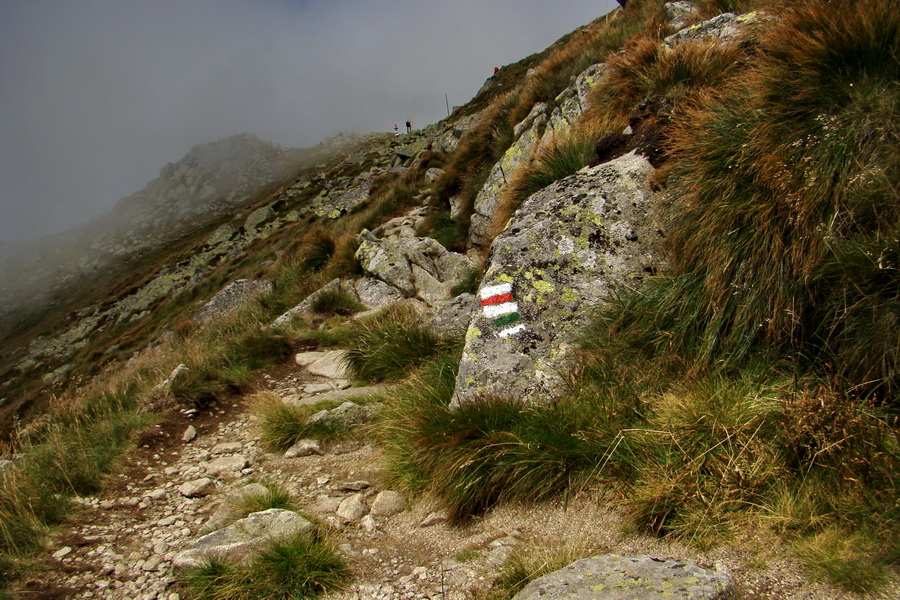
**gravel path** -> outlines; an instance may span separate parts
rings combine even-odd
[[[608,492],[603,502],[588,492],[564,505],[503,506],[461,527],[449,524],[439,509],[425,498],[397,513],[373,510],[376,497],[386,490],[378,449],[361,439],[350,439],[327,448],[324,454],[289,459],[261,450],[251,409],[240,395],[196,414],[177,413],[144,435],[102,496],[78,499],[84,509],[54,537],[46,574],[27,584],[25,598],[140,600],[179,600],[186,597],[175,582],[171,566],[174,556],[202,533],[225,495],[253,481],[277,481],[297,498],[306,512],[314,513],[334,530],[339,547],[351,566],[354,577],[346,589],[328,596],[328,600],[371,599],[400,600],[436,599],[445,600],[482,597],[514,549],[568,548],[580,555],[602,552],[635,553],[687,558],[733,574],[744,600],[846,600],[853,597],[808,581],[782,557],[773,541],[747,540],[738,545],[758,548],[752,555],[725,549],[707,554],[652,538],[624,534]],[[256,388],[295,398],[307,396],[303,389],[327,390],[329,380],[295,366],[262,376]],[[188,499],[179,489],[184,483],[207,477],[214,485],[209,495]],[[196,429],[197,437],[187,444],[181,437],[190,425]],[[369,515],[350,515],[340,507],[353,504]]]

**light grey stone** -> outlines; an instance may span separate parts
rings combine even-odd
[[[430,183],[432,183],[441,177],[445,172],[443,169],[437,168],[432,167],[427,170],[425,174],[425,180]]]
[[[419,526],[423,528],[431,527],[435,525],[448,522],[450,518],[448,512],[444,510],[430,512],[422,521]]]
[[[436,333],[450,337],[460,337],[464,335],[478,305],[473,294],[466,293],[449,300],[435,302],[431,309],[422,314],[422,323]]]
[[[225,454],[237,452],[242,450],[243,446],[241,442],[222,442],[213,446],[213,447],[210,451],[211,454]]]
[[[165,391],[169,390],[174,381],[190,370],[188,366],[182,363],[177,366],[164,381],[154,387],[154,390],[159,391]]]
[[[365,277],[358,280],[355,285],[355,289],[359,298],[361,303],[370,308],[380,308],[404,299],[403,293],[399,289],[373,277]]]
[[[564,392],[564,372],[571,366],[570,359],[576,335],[594,310],[602,306],[613,289],[632,284],[662,266],[661,233],[655,216],[659,200],[650,188],[649,178],[653,170],[646,158],[629,153],[611,162],[585,169],[531,196],[515,214],[506,229],[494,240],[478,298],[506,285],[514,302],[477,309],[469,326],[457,380],[453,405],[492,396],[520,403],[546,403]]]
[[[197,436],[197,432],[196,428],[191,424],[185,431],[182,436],[182,441],[185,443],[189,443],[193,441]]]
[[[243,456],[228,456],[219,458],[210,462],[205,465],[207,474],[212,476],[231,475],[235,475],[239,474],[241,470],[249,466],[249,462],[247,458]]]
[[[272,205],[268,205],[253,211],[246,219],[244,225],[244,229],[247,231],[254,231],[260,228],[260,226],[274,218],[276,213]]]
[[[358,493],[344,499],[340,504],[336,512],[337,517],[344,523],[347,524],[360,520],[368,511],[364,499],[364,494]]]
[[[699,15],[699,8],[693,3],[683,0],[672,2],[665,3],[665,9],[666,15],[670,22],[670,25],[676,30],[680,30],[684,28],[688,21]]]
[[[286,398],[283,400],[286,404],[298,406],[316,404],[322,402],[343,402],[357,398],[368,398],[382,394],[391,387],[388,386],[367,386],[363,387],[350,388],[323,393],[306,398]]]
[[[310,456],[315,455],[322,455],[323,453],[321,445],[317,440],[308,439],[304,439],[299,441],[286,451],[284,455],[285,458],[293,458]]]
[[[244,306],[254,298],[260,295],[274,292],[274,282],[267,280],[256,280],[240,279],[231,283],[215,295],[202,307],[196,311],[193,318],[198,321],[203,321],[224,316]]]
[[[515,596],[513,600],[634,600],[731,600],[736,594],[733,580],[728,574],[705,569],[690,561],[681,561],[671,558],[662,560],[646,556],[624,556],[609,554],[580,560],[560,570],[530,582],[524,589]]]
[[[203,536],[195,541],[188,550],[179,553],[173,560],[173,569],[178,571],[199,566],[207,557],[215,555],[238,560],[245,559],[265,541],[283,539],[294,535],[311,534],[314,529],[313,524],[295,512],[275,508],[251,514],[225,528]]]
[[[212,492],[215,487],[214,482],[209,478],[204,477],[199,479],[194,480],[183,483],[178,489],[179,493],[188,498],[195,498],[205,496]]]
[[[363,231],[357,238],[360,244],[356,256],[361,266],[367,273],[397,289],[405,297],[416,296],[430,304],[448,298],[450,290],[470,272],[474,265],[466,256],[449,251],[433,238],[405,237],[392,241],[377,238],[373,232]]]
[[[321,494],[317,497],[315,503],[310,508],[313,512],[322,513],[335,513],[340,506],[343,499],[336,497],[331,497],[325,494]]]
[[[378,493],[373,501],[370,511],[371,515],[381,517],[389,517],[401,513],[406,509],[407,503],[406,498],[398,492],[390,490],[386,490]]]
[[[728,42],[737,40],[752,31],[758,26],[771,22],[775,18],[759,12],[751,12],[740,15],[732,13],[723,13],[709,20],[701,22],[681,30],[665,38],[664,44],[670,48],[682,43],[698,40],[718,40]]]
[[[311,374],[331,379],[345,379],[349,378],[349,372],[345,362],[346,352],[341,350],[333,350],[335,351],[317,352],[306,352],[295,355],[296,364],[306,367]]]
[[[214,231],[207,240],[207,245],[214,246],[225,243],[230,241],[239,235],[240,231],[238,228],[231,224],[223,224]]]

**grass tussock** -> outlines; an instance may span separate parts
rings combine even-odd
[[[693,309],[716,353],[742,356],[757,343],[795,348],[846,378],[848,384],[888,399],[896,392],[899,331],[897,325],[898,290],[895,261],[898,233],[900,156],[897,152],[900,64],[900,22],[895,1],[850,2],[839,12],[826,2],[809,0],[784,7],[781,23],[760,36],[761,56],[748,76],[722,93],[706,95],[672,130],[671,154],[677,160],[673,175],[675,215],[669,234],[676,273],[695,280],[700,289]]]
[[[204,566],[189,572],[183,579],[192,597],[198,600],[249,600],[303,598],[313,598],[339,588],[348,577],[350,571],[330,542],[321,535],[300,534],[283,540],[268,542],[259,554],[255,555],[248,563],[234,563],[221,559],[214,559]]]
[[[153,422],[155,416],[140,411],[134,389],[116,393],[101,393],[79,398],[65,399],[39,423],[19,435],[16,451],[25,456],[0,475],[3,484],[0,488],[0,551],[13,558],[27,556],[43,547],[49,526],[61,523],[74,507],[67,499],[77,495],[89,495],[98,491],[109,474],[116,468],[119,457],[132,444],[135,434]]]
[[[558,180],[573,174],[588,165],[594,157],[597,140],[593,135],[572,134],[556,136],[549,145],[540,149],[531,163],[516,171],[511,182],[501,196],[493,217],[491,234],[492,238],[501,232],[515,212],[527,198]]]
[[[442,337],[420,322],[415,310],[407,305],[397,304],[390,307],[360,322],[347,353],[347,363],[354,376],[362,381],[375,382],[397,381],[405,378],[421,365],[431,359],[446,352],[456,345],[455,341]]]
[[[557,539],[547,539],[517,547],[505,564],[487,596],[487,600],[510,600],[529,583],[534,580],[561,569],[576,561],[589,556],[596,550],[588,540],[578,536],[574,536],[561,541]]]
[[[277,452],[284,452],[300,440],[307,439],[314,439],[327,442],[346,436],[350,431],[350,427],[346,422],[327,419],[310,423],[309,418],[314,414],[322,410],[328,410],[336,407],[338,403],[326,401],[308,405],[293,405],[284,403],[280,398],[272,394],[262,393],[252,397],[253,412],[258,415],[261,442],[266,449]]]

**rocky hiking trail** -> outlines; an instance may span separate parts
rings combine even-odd
[[[353,574],[344,589],[324,596],[329,600],[360,599],[409,600],[427,598],[443,600],[483,597],[516,547],[569,547],[584,554],[609,552],[692,559],[702,565],[732,574],[741,599],[838,598],[840,594],[809,583],[787,564],[771,556],[764,571],[746,571],[743,560],[727,550],[703,555],[677,544],[623,533],[618,513],[586,493],[565,503],[535,506],[504,505],[463,525],[450,524],[436,503],[426,498],[411,503],[387,487],[379,450],[360,435],[337,442],[306,456],[290,458],[262,450],[248,396],[265,390],[293,402],[303,402],[349,385],[340,370],[316,369],[316,357],[334,365],[334,353],[301,353],[298,361],[261,373],[247,391],[218,401],[199,411],[176,411],[144,434],[102,494],[77,500],[84,508],[55,535],[41,578],[26,583],[21,597],[40,599],[96,598],[111,599],[176,600],[189,597],[173,575],[173,562],[219,519],[223,499],[256,482],[277,482],[297,499],[303,511],[329,526]],[[196,431],[196,438],[185,442],[190,427]]]

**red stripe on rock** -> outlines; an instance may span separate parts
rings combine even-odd
[[[507,302],[512,301],[513,297],[511,293],[500,295],[487,298],[481,301],[481,306],[486,306],[499,304]]]

